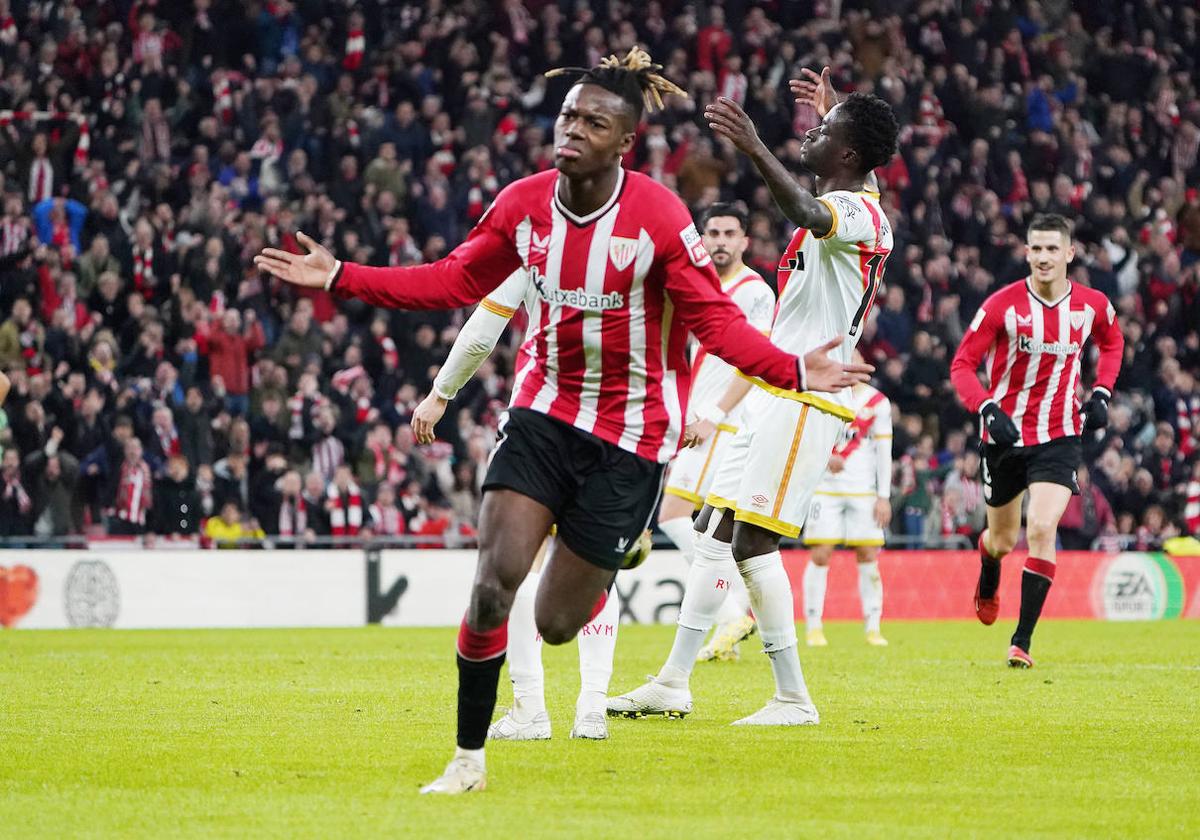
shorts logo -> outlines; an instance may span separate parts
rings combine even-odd
[[[751,497],[751,501],[755,507],[764,508],[766,507],[770,500],[762,494],[757,494]]]
[[[632,263],[637,252],[638,240],[632,238],[612,236],[610,240],[610,259],[614,267],[619,271],[625,270]]]

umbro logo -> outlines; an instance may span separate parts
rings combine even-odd
[[[755,507],[764,508],[770,502],[768,498],[761,494],[757,494],[751,497],[751,501]]]

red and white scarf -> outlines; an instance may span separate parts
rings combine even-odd
[[[48,158],[38,158],[33,161],[30,171],[30,179],[28,196],[32,205],[52,196],[54,175],[53,167]]]
[[[1200,444],[1200,400],[1200,396],[1194,395],[1183,395],[1177,398],[1177,424],[1180,451],[1185,458],[1190,456]]]
[[[307,505],[302,495],[295,499],[283,498],[280,507],[278,527],[280,536],[293,536],[302,535],[307,528]]]
[[[352,482],[347,486],[347,493],[345,499],[335,484],[331,484],[328,491],[330,514],[331,531],[334,536],[357,535],[360,531],[363,521],[363,506],[361,492],[356,483]]]
[[[144,526],[147,512],[152,503],[149,469],[143,460],[134,466],[124,461],[121,466],[116,509],[116,514],[119,519]]]
[[[1189,533],[1194,536],[1200,535],[1200,479],[1192,479],[1187,485],[1185,493],[1184,521]]]
[[[13,219],[5,216],[0,222],[0,256],[7,256],[13,254],[22,249],[29,237],[29,229],[24,219]]]
[[[154,249],[150,247],[143,250],[134,245],[133,254],[133,276],[135,288],[148,301],[154,297],[154,288],[156,284],[153,265],[154,257]]]
[[[18,35],[15,18],[10,14],[0,19],[0,43],[7,47],[10,47],[16,44]]]
[[[377,534],[389,536],[396,536],[405,533],[404,520],[398,508],[394,505],[385,508],[373,503],[368,509],[373,523],[373,527]]]
[[[348,31],[345,47],[345,55],[342,65],[345,70],[354,71],[358,70],[362,63],[365,49],[365,37],[362,29],[352,29]]]
[[[182,453],[180,439],[173,424],[168,430],[156,429],[157,436],[164,455],[169,456],[178,455]]]

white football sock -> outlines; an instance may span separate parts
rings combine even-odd
[[[828,572],[828,566],[820,566],[810,560],[806,565],[803,577],[804,611],[807,631],[821,630],[823,626],[823,611],[826,593]]]
[[[868,563],[858,563],[858,575],[859,591],[865,623],[866,632],[879,631],[883,604],[883,585],[876,560]]]
[[[460,747],[456,747],[454,758],[466,758],[478,763],[481,769],[485,769],[486,765],[485,760],[485,752],[483,748],[475,750],[465,749]]]
[[[688,515],[659,522],[659,527],[671,540],[677,547],[687,563],[691,564],[694,553],[695,545],[699,535],[695,533],[693,520]]]
[[[595,711],[604,712],[607,694],[613,669],[614,653],[619,624],[620,604],[617,589],[614,585],[608,593],[606,602],[600,613],[582,628],[577,636],[578,645],[581,688],[576,707],[576,717]]]
[[[738,566],[749,592],[764,650],[770,658],[779,699],[800,702],[810,702],[797,653],[797,638],[794,620],[794,605],[790,583],[783,565],[781,553],[777,550],[770,553],[749,558],[740,562]]]
[[[530,572],[516,592],[508,620],[508,636],[507,661],[514,694],[513,714],[520,722],[527,722],[539,713],[545,711],[544,688],[544,674],[541,656],[542,641],[536,627],[535,610],[536,595],[540,579],[540,572]]]
[[[696,554],[689,572],[679,616],[675,641],[661,676],[678,679],[681,675],[685,686],[707,633],[714,623],[718,611],[730,592],[730,582],[737,573],[730,544],[721,542],[708,534],[698,535]]]
[[[719,610],[717,617],[717,625],[724,625],[743,618],[750,612],[750,602],[749,595],[744,582],[739,574],[734,576],[731,582],[729,594]]]

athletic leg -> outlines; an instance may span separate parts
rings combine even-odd
[[[1029,552],[1022,575],[1020,619],[1010,644],[1029,654],[1032,636],[1054,577],[1056,565],[1056,534],[1059,521],[1072,495],[1071,489],[1060,484],[1045,482],[1034,482],[1029,486],[1030,502],[1027,517],[1027,537]]]

